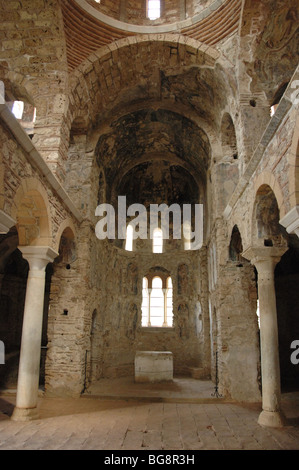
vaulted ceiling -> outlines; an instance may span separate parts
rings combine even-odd
[[[133,27],[130,32],[125,26],[121,27],[121,22],[117,22],[110,24],[99,20],[97,16],[92,14],[92,7],[87,10],[83,9],[84,1],[79,3],[77,0],[63,0],[61,5],[65,30],[67,55],[69,69],[72,70],[76,67],[94,51],[105,45],[107,45],[118,39],[136,35]],[[237,30],[239,26],[241,11],[241,0],[228,0],[223,3],[219,2],[221,6],[217,9],[193,24],[192,21],[184,27],[184,22],[180,31],[174,30],[173,32],[182,34],[200,41],[208,45],[215,45]],[[151,29],[154,32],[155,25]],[[159,27],[156,32],[160,32]]]

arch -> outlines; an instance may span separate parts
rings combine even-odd
[[[218,130],[215,130],[211,123],[206,120],[195,111],[182,102],[179,103],[164,99],[163,102],[152,100],[149,102],[135,102],[127,104],[125,114],[133,114],[139,111],[150,109],[159,109],[177,114],[189,120],[206,134],[211,148],[211,155],[221,155],[221,141]],[[100,135],[107,132],[115,120],[115,116],[112,112],[108,118],[95,129],[91,130],[90,139],[95,145],[99,139]],[[130,168],[134,166],[134,162],[131,162]]]
[[[267,171],[263,171],[254,179],[252,192],[253,190],[254,197],[251,202],[250,207],[248,211],[248,219],[246,224],[249,229],[247,233],[243,232],[244,237],[243,240],[243,245],[250,246],[255,241],[257,241],[256,235],[256,231],[255,227],[256,221],[255,213],[256,207],[256,197],[259,191],[262,186],[268,186],[271,190],[277,202],[280,218],[284,216],[286,212],[284,198],[283,193],[279,184],[274,174]]]
[[[12,216],[17,222],[16,227],[18,232],[20,245],[52,246],[53,242],[51,225],[50,206],[46,190],[39,180],[35,178],[27,178],[26,180],[22,181],[14,197],[12,209]]]
[[[277,202],[279,209],[281,218],[285,215],[286,211],[284,197],[283,192],[274,174],[266,171],[265,171],[261,173],[260,173],[255,180],[254,185],[254,192],[256,195],[258,191],[261,186],[266,185],[270,187],[274,194],[277,201]]]
[[[55,251],[59,253],[59,248],[61,240],[61,238],[63,234],[69,239],[76,240],[76,229],[73,222],[71,218],[65,218],[60,225],[55,237]]]
[[[241,255],[243,251],[243,247],[242,238],[239,229],[237,225],[234,225],[233,229],[232,230],[230,242],[229,247],[229,259],[232,261],[240,261],[243,259]]]
[[[238,157],[237,142],[234,124],[230,114],[227,112],[225,112],[222,117],[221,126],[221,134],[222,154],[222,158],[230,160],[236,160]]]
[[[59,241],[59,247],[58,249],[59,257],[57,260],[58,262],[62,262],[66,264],[67,269],[71,269],[71,264],[75,262],[77,258],[77,252],[74,234],[73,230],[68,226],[66,226],[60,236]]]
[[[106,110],[101,117],[104,121],[109,109],[115,107],[119,110],[120,104],[125,105],[125,101],[120,101],[120,88],[127,89],[136,86],[140,92],[144,87],[139,84],[144,82],[144,71],[147,67],[147,73],[152,83],[147,89],[153,89],[155,76],[157,80],[157,85],[160,84],[160,78],[155,72],[156,57],[158,53],[157,49],[161,49],[160,59],[162,69],[167,67],[173,70],[177,67],[179,71],[190,70],[190,66],[197,68],[203,65],[213,67],[220,56],[216,49],[206,46],[196,39],[187,38],[180,34],[164,34],[138,35],[117,40],[108,46],[104,46],[92,53],[72,74],[72,87],[70,100],[70,110],[72,115],[82,112],[82,103],[89,108],[84,112],[88,114],[95,125],[99,120],[98,111],[101,107]],[[91,89],[88,85],[91,75],[96,70],[98,75],[101,71],[103,66],[109,60],[115,73],[114,86],[109,88],[105,80],[98,80]],[[228,78],[227,82],[223,82],[223,65],[220,60],[218,69],[210,72],[220,81],[214,89],[215,92],[220,86],[229,88],[234,96],[234,92]],[[132,69],[128,70],[127,63],[129,55],[135,58],[132,62]],[[163,49],[176,51],[176,62],[172,54],[162,53]],[[149,99],[157,99],[153,91]],[[122,60],[126,61],[126,64],[121,64]],[[135,54],[138,49],[138,55]]]
[[[260,185],[256,193],[253,214],[253,219],[252,238],[255,244],[266,246],[279,246],[282,242],[282,237],[281,226],[279,225],[280,215],[278,202],[274,192],[269,184],[265,184]]]

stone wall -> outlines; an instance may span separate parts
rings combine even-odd
[[[176,374],[190,374],[190,368],[205,368],[205,375],[209,367],[208,317],[206,292],[205,261],[204,250],[199,253],[177,253],[175,259],[172,255],[146,254],[141,255],[137,253],[129,252],[112,247],[108,243],[98,241],[98,253],[97,274],[99,284],[96,331],[93,337],[97,345],[98,377],[112,377],[120,375],[132,375],[134,371],[134,359],[136,350],[172,351],[174,358],[174,370]],[[163,267],[170,272],[173,284],[173,327],[160,328],[156,327],[141,327],[142,279],[152,267]],[[185,263],[189,268],[186,292],[178,289],[178,268],[181,263]],[[136,266],[136,270],[129,270],[132,265]]]
[[[211,342],[211,374],[214,381],[218,375],[220,393],[224,396],[228,396],[240,401],[259,401],[261,397],[260,392],[260,365],[257,308],[257,292],[255,274],[253,268],[247,260],[241,259],[230,259],[228,238],[226,236],[226,227],[222,219],[217,219],[213,229],[208,249],[209,257],[209,299]],[[216,365],[216,352],[218,361]]]
[[[58,1],[45,2],[41,0],[25,1],[24,2],[16,1],[2,2],[1,9],[2,26],[1,35],[2,50],[0,64],[0,79],[4,81],[7,95],[10,100],[17,99],[30,103],[36,107],[36,120],[33,140],[36,146],[58,178],[63,181],[65,172],[64,165],[67,150],[68,134],[68,125],[65,119],[66,103],[67,67],[65,45],[63,38],[63,25],[60,7]]]

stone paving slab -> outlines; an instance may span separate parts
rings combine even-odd
[[[10,395],[1,395],[0,400],[0,450],[118,450],[122,451],[135,450],[193,451],[200,450],[299,450],[299,399],[288,399],[285,403],[288,425],[281,429],[264,428],[257,424],[257,420],[260,410],[260,405],[243,405],[228,403],[162,403],[127,400],[81,399],[39,398],[39,408],[40,418],[30,422],[15,422],[9,419],[14,406],[15,397]]]

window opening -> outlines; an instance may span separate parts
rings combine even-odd
[[[150,297],[150,326],[162,326],[164,318],[164,295],[162,287],[162,280],[159,276],[152,279],[152,287]]]
[[[163,251],[163,233],[161,229],[157,228],[153,231],[153,253],[162,253]]]
[[[130,223],[127,227],[126,234],[126,240],[125,249],[128,251],[133,251],[133,236],[134,232],[133,227]]]
[[[186,250],[190,250],[191,248],[191,225],[189,222],[185,222],[184,225],[183,229],[184,241],[184,249]]]
[[[258,320],[258,325],[260,330],[260,313],[259,304],[259,300],[257,300],[257,308],[256,312]]]
[[[142,326],[149,326],[150,321],[149,314],[149,296],[150,294],[148,288],[148,281],[146,277],[143,278],[142,295],[142,304],[141,308],[142,312]]]
[[[150,20],[155,20],[161,17],[161,7],[160,0],[147,0],[147,15]]]
[[[22,119],[24,108],[24,102],[22,101],[14,101],[13,107],[12,108],[12,112],[16,118],[17,119]]]
[[[151,279],[151,283],[146,277],[143,278],[142,299],[142,319],[141,323],[143,327],[173,327],[172,295],[172,281],[170,276],[165,283],[160,276],[156,276]]]
[[[166,319],[167,325],[164,326],[167,326],[172,327],[173,325],[173,307],[172,303],[173,295],[173,290],[172,281],[171,277],[168,277],[167,282],[167,295],[166,293],[167,299],[167,312]]]

